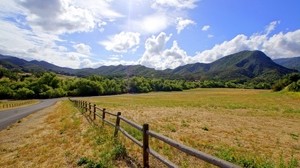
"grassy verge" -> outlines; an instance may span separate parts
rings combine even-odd
[[[77,167],[124,167],[126,164],[125,158],[126,154],[126,150],[122,144],[112,138],[110,127],[101,127],[93,126],[90,119],[84,116],[68,101],[63,101],[58,103],[54,106],[43,110],[43,111],[48,110],[42,118],[34,120],[35,115],[41,115],[42,111],[25,118],[19,123],[8,130],[4,130],[0,132],[0,167]]]

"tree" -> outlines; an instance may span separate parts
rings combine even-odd
[[[22,87],[24,88],[20,88],[16,91],[15,98],[20,99],[29,99],[34,98],[35,93],[33,93],[35,92],[27,88]]]

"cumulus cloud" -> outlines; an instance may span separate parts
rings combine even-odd
[[[171,48],[167,49],[164,48],[166,44],[170,39],[172,35],[166,35],[166,33],[162,32],[157,36],[153,36],[147,39],[145,43],[145,51],[142,57],[138,62],[141,64],[151,68],[160,69],[174,68],[187,63],[187,61],[188,63],[190,58],[188,57],[186,52],[179,47],[177,42],[173,40],[173,44]]]
[[[192,25],[196,24],[193,20],[185,19],[184,19],[180,17],[178,18],[177,19],[177,24],[176,26],[177,32],[179,35],[181,31],[185,29],[188,25]]]
[[[300,29],[297,30],[292,32],[284,33],[281,32],[270,37],[266,34],[254,34],[249,37],[243,34],[240,34],[228,41],[224,41],[223,43],[215,45],[212,49],[207,50],[197,53],[195,57],[193,57],[194,62],[206,62],[206,63],[214,61],[224,56],[238,52],[244,50],[260,50],[264,52],[269,56],[274,59],[274,58],[287,57],[300,56]]]
[[[204,25],[201,30],[203,31],[207,31],[210,27],[209,25]]]
[[[82,54],[89,55],[91,54],[90,49],[91,51],[91,47],[88,45],[81,43],[77,44],[72,46],[75,48],[77,52]]]
[[[185,64],[198,62],[209,63],[228,55],[241,51],[246,50],[260,50],[264,52],[273,59],[277,58],[286,57],[292,57],[300,55],[300,29],[285,33],[281,32],[270,37],[267,31],[266,34],[261,34],[255,33],[250,36],[247,36],[243,34],[240,34],[229,40],[219,44],[217,44],[212,48],[201,52],[197,52],[195,56],[190,56],[182,49],[181,49],[176,41],[173,41],[173,44],[171,48],[165,48],[166,44],[171,39],[171,35],[168,36],[163,32],[156,36],[153,36],[147,39],[145,43],[145,51],[142,57],[139,61],[139,65],[140,64],[157,69],[165,69],[170,68],[172,69]]]
[[[199,0],[154,0],[153,5],[152,3],[152,8],[165,8],[167,7],[177,9],[191,9],[196,7],[196,2]]]
[[[67,48],[63,46],[55,44],[55,41],[63,41],[56,35],[52,35],[45,33],[34,34],[32,31],[25,29],[20,28],[19,26],[11,22],[7,21],[0,20],[0,53],[3,54],[11,55],[26,59],[43,60],[52,63],[59,66],[66,67],[79,68],[80,60],[86,58],[87,56],[83,54],[75,52],[69,52]]]
[[[131,32],[122,32],[120,33],[115,35],[111,37],[109,37],[109,40],[100,42],[98,43],[104,46],[106,50],[112,51],[120,53],[125,53],[129,51],[130,50],[134,52],[139,46],[140,40],[140,35],[139,33]]]
[[[24,1],[20,1],[20,5],[24,8],[26,15],[26,19],[30,24],[32,28],[53,33],[59,34],[66,33],[83,32],[87,32],[93,30],[97,25],[102,27],[104,22],[103,19],[118,17],[121,17],[121,15],[115,12],[110,9],[108,3],[104,1],[98,1],[84,0],[86,1],[78,0],[74,1],[66,0],[49,0],[45,1],[41,0],[28,0]],[[94,4],[92,7],[93,2],[98,4]],[[101,13],[98,11],[102,11]]]

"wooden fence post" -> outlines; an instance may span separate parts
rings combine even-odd
[[[89,111],[89,115],[91,115],[91,103],[89,101],[88,105]]]
[[[147,150],[149,149],[149,134],[148,136],[147,132],[149,129],[149,125],[147,124],[143,124],[143,167],[145,168],[149,168],[149,154]]]
[[[89,103],[85,102],[85,112],[89,111],[88,110],[88,104]]]
[[[95,121],[96,119],[96,104],[94,104],[94,111],[93,109],[94,113],[93,111],[93,117]]]
[[[115,128],[114,137],[117,137],[120,124],[120,117],[119,117],[121,114],[121,112],[118,112],[117,115],[116,124]]]

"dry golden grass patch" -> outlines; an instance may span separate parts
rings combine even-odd
[[[111,96],[92,98],[87,98],[92,102],[96,102],[99,106],[107,108],[110,111],[121,111],[123,115],[140,124],[146,123],[150,123],[150,129],[160,133],[182,143],[200,150],[244,166],[249,165],[276,167],[281,167],[288,166],[295,167],[299,166],[300,156],[300,96],[296,94],[274,93],[270,91],[234,89],[199,89],[190,91],[166,93],[157,93],[130,95]],[[182,167],[207,166],[195,161],[191,158],[165,145],[154,140],[151,140],[151,146]],[[141,160],[141,153],[139,148],[134,145],[130,145],[129,149],[135,157]],[[138,133],[129,128],[129,131],[139,137]]]
[[[39,103],[39,101],[37,100],[7,100],[9,101],[5,100],[7,101],[2,100],[1,102],[0,100],[0,112],[4,110],[17,108],[22,107],[23,107]]]
[[[109,146],[107,144],[111,145],[111,134],[102,136],[105,130],[105,127],[101,130],[97,129],[88,122],[87,118],[82,115],[69,101],[63,101],[57,103],[53,106],[33,114],[21,120],[21,122],[14,125],[8,129],[0,131],[0,167],[50,167],[78,167],[78,161],[82,158],[87,158],[96,162],[101,159],[99,155],[101,154],[102,150],[109,150]],[[98,144],[97,140],[102,139],[103,144]],[[122,161],[120,161],[115,163],[122,165]]]

